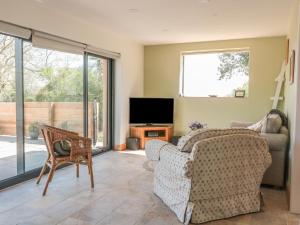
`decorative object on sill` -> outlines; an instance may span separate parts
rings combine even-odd
[[[292,53],[290,60],[290,72],[289,83],[292,84],[294,83],[294,78],[295,62],[295,50],[293,50]]]
[[[245,90],[235,90],[235,97],[240,98],[244,98],[245,96]]]
[[[210,97],[214,97],[215,98],[219,96],[215,95],[207,95]]]
[[[286,44],[286,51],[285,62],[287,66],[289,62],[289,39],[287,39]]]
[[[191,122],[189,126],[190,129],[193,130],[201,129],[206,127],[206,124],[201,124],[200,122],[196,121],[192,122]]]

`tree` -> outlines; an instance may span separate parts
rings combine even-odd
[[[220,64],[218,68],[218,72],[219,80],[226,79],[230,79],[235,76],[249,76],[249,52],[234,52],[232,53],[225,53],[219,54],[219,56]]]
[[[7,102],[15,101],[16,96],[15,91],[15,57],[14,38],[4,35],[0,35],[0,101]]]

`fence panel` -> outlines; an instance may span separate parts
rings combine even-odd
[[[25,102],[24,105],[25,119],[24,123],[25,129],[25,135],[28,135],[28,129],[31,123],[36,121],[54,126],[72,130],[83,134],[83,102],[57,102],[53,103],[49,102]],[[16,135],[16,106],[15,102],[0,102],[0,134],[5,135]],[[89,136],[92,137],[93,131],[93,103],[90,101],[88,109],[88,115],[89,119],[88,123],[89,127]]]

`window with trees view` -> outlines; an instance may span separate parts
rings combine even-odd
[[[15,38],[0,34],[0,160],[3,159],[1,165],[6,166],[2,169],[0,165],[0,181],[1,180],[17,175],[17,164],[16,151],[16,129],[14,125],[16,124],[16,87],[15,64]],[[7,163],[9,160],[9,169],[7,169]]]
[[[248,96],[249,76],[249,57],[250,53],[249,50],[241,50],[237,51],[208,52],[184,53],[182,56],[181,95],[187,97],[234,97],[236,89],[245,91],[245,96]]]
[[[111,144],[109,115],[111,98],[110,94],[110,73],[111,59],[85,52],[78,53],[58,51],[54,48],[43,48],[35,46],[28,40],[0,34],[0,181],[26,172],[41,167],[47,158],[47,151],[38,125],[45,124],[77,132],[82,136],[91,137],[95,152],[108,149]]]

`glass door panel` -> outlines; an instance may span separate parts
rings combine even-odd
[[[108,116],[107,109],[108,71],[108,59],[88,55],[88,117],[88,137],[92,138],[94,148],[102,148],[107,146],[107,136],[108,138],[107,130]]]
[[[15,53],[15,38],[5,35],[0,34],[0,181],[17,175],[17,156],[16,123],[16,94]]]
[[[44,164],[47,156],[46,147],[39,131],[39,124],[46,124],[60,128],[77,132],[81,135],[84,133],[83,124],[83,56],[51,50],[33,47],[31,43],[26,42],[24,45],[24,115],[25,149],[25,169],[26,171],[40,167]]]
[[[31,170],[42,167],[48,155],[44,141],[39,131],[40,125],[45,124],[77,132],[82,136],[86,135],[92,139],[95,153],[107,149],[111,144],[111,94],[111,82],[110,71],[112,60],[86,53],[85,56],[52,50],[33,47],[32,43],[16,38],[0,34],[0,181],[19,175]]]

